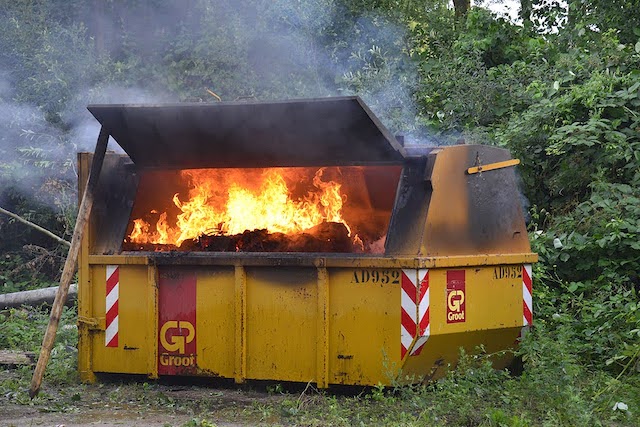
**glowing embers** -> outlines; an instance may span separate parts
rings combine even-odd
[[[238,251],[281,252],[383,252],[383,240],[388,224],[400,170],[395,167],[328,167],[322,168],[214,169],[145,172],[142,176],[127,235],[123,246],[125,250]],[[384,196],[371,197],[369,190],[370,184],[379,186],[382,181],[388,187]]]

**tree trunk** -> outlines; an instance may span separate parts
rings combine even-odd
[[[520,3],[521,9],[520,7],[519,16],[521,20],[522,18],[523,25],[525,29],[530,29],[532,25],[531,17],[532,9],[532,0],[521,0]]]
[[[0,294],[0,310],[15,307],[19,307],[23,305],[30,306],[37,306],[47,302],[49,304],[53,303],[58,287],[56,286],[47,288],[4,294]],[[66,306],[71,306],[76,299],[77,295],[77,284],[71,284],[68,293],[68,298],[66,302]]]
[[[465,17],[471,6],[471,0],[454,0],[455,17],[458,19],[461,19]]]

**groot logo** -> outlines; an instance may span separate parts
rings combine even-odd
[[[185,321],[174,321],[166,321],[162,327],[160,333],[160,340],[163,347],[170,352],[177,352],[181,354],[185,354],[185,345],[193,341],[195,337],[195,329],[192,323]],[[176,329],[178,333],[174,333],[167,339],[168,332]]]
[[[447,306],[447,323],[457,323],[466,321],[466,291],[465,270],[451,270],[447,272],[446,300]]]

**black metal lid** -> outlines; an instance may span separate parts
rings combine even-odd
[[[88,109],[131,158],[138,167],[147,168],[262,167],[293,166],[333,166],[401,163],[404,157],[404,149],[358,96],[269,102],[238,102],[169,104],[161,105],[89,105]]]

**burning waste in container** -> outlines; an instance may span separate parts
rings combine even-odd
[[[382,253],[394,194],[389,197],[372,196],[366,183],[372,172],[360,167],[290,167],[286,168],[216,169],[195,169],[176,172],[173,180],[161,176],[167,172],[150,172],[142,176],[142,184],[174,187],[174,193],[154,202],[140,202],[135,205],[124,248],[131,250],[152,250],[266,252],[353,252]],[[399,167],[374,167],[376,176],[382,171],[392,179],[388,181],[394,185],[398,181]]]

